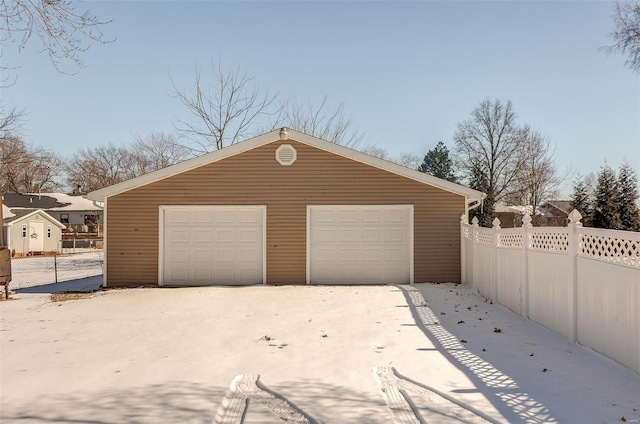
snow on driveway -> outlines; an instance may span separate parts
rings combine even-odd
[[[230,385],[238,375],[260,375],[261,387],[281,397],[318,423],[389,423],[393,419],[372,370],[395,368],[416,391],[408,392],[409,400],[427,422],[461,422],[434,407],[426,391],[469,407],[496,422],[559,423],[603,423],[638,422],[640,375],[588,349],[570,343],[542,327],[523,320],[499,305],[492,305],[465,286],[416,284],[412,286],[327,287],[323,286],[274,286],[112,290],[93,294],[85,298],[55,303],[43,294],[17,294],[12,301],[0,302],[0,421],[6,423],[83,422],[106,423],[212,423]],[[246,423],[281,422],[266,408],[252,401],[247,410]]]

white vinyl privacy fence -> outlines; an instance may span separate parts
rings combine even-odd
[[[576,342],[593,349],[640,373],[640,233],[582,227],[580,214],[575,209],[569,216],[569,227],[532,227],[530,215],[525,215],[522,228],[501,229],[499,219],[494,219],[493,228],[479,228],[476,217],[470,225],[463,215],[461,225],[461,241],[462,281],[479,290],[481,295],[510,309],[514,312],[568,338],[571,343]]]

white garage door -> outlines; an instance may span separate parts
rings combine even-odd
[[[160,211],[161,221],[160,248],[160,285],[242,285],[263,283],[265,279],[264,221],[266,208],[262,206],[161,206]]]
[[[308,284],[371,284],[412,283],[413,265],[413,205],[381,205],[379,206],[308,206],[308,241],[307,274]]]

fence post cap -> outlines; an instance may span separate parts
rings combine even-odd
[[[477,227],[479,223],[479,221],[476,215],[472,220],[472,224]]]
[[[573,209],[569,215],[568,217],[569,219],[569,223],[572,224],[577,224],[581,225],[581,222],[582,216],[578,210],[577,209]]]
[[[495,217],[493,221],[492,222],[493,228],[499,229],[501,228],[500,226],[501,222],[498,217]]]
[[[463,223],[467,224],[468,222],[468,218],[466,214],[462,214],[460,217],[460,219]]]

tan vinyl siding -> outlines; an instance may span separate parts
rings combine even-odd
[[[272,284],[305,284],[306,278],[306,206],[312,205],[414,204],[414,282],[460,282],[459,217],[465,211],[464,197],[291,140],[275,142],[108,198],[107,278],[109,286],[145,284],[158,284],[159,205],[266,205],[267,283]],[[291,166],[282,166],[275,160],[275,150],[282,144],[291,144],[297,149],[297,160]]]

